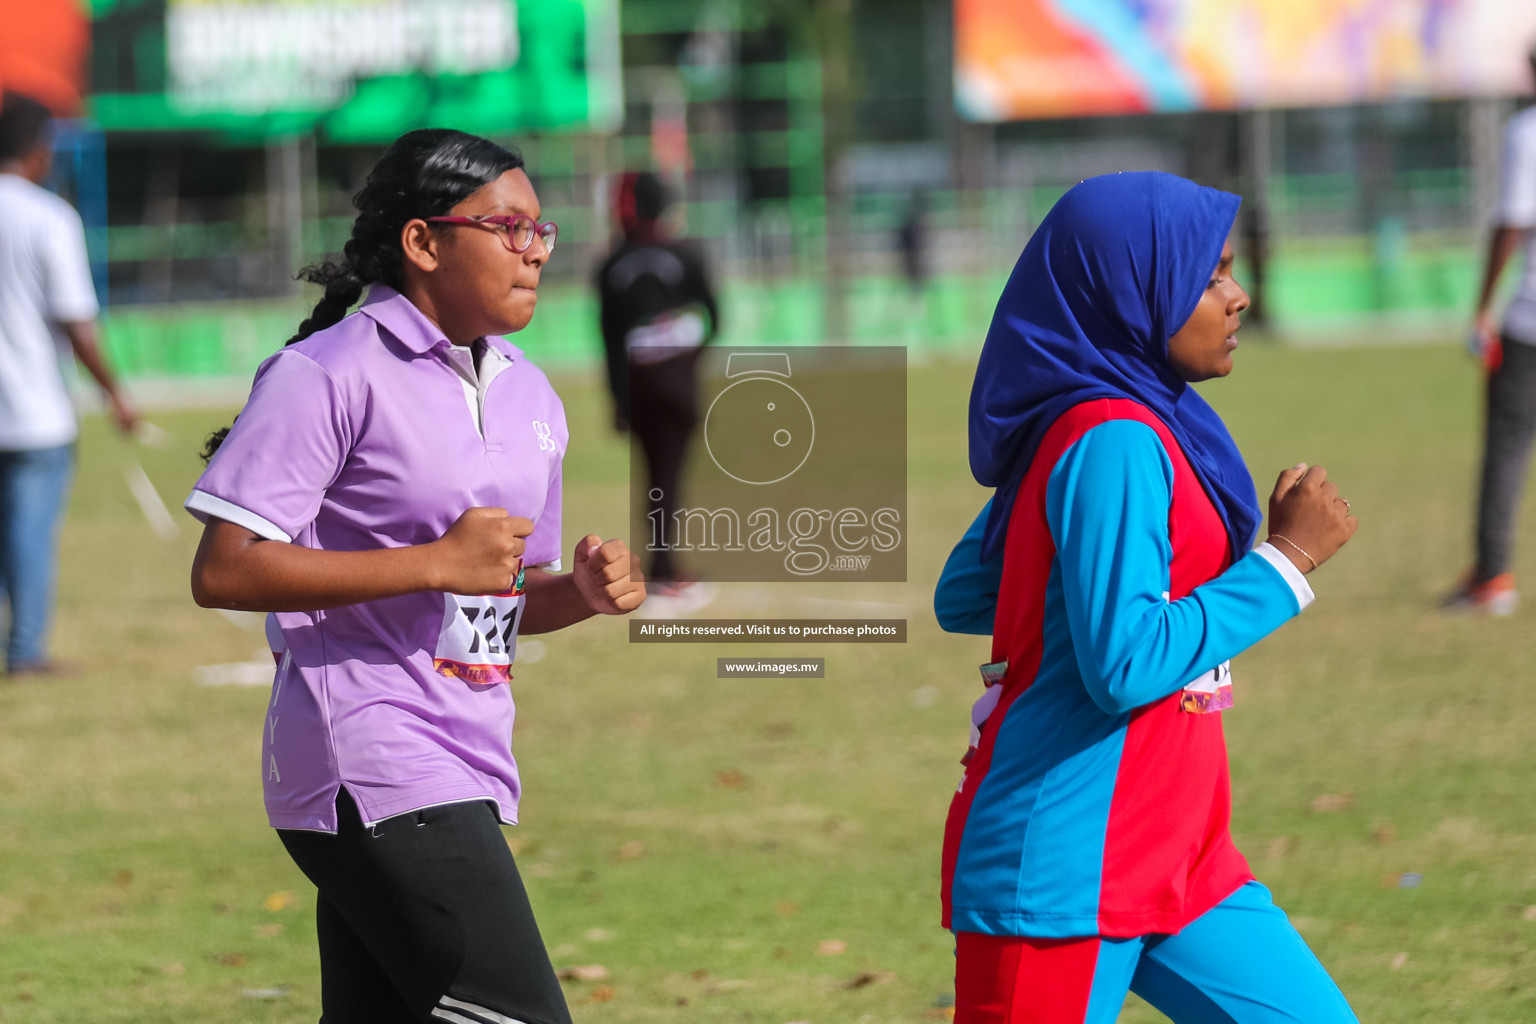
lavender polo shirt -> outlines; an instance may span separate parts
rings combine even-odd
[[[468,349],[453,346],[410,301],[390,288],[375,285],[361,310],[272,356],[259,367],[249,401],[185,504],[195,517],[229,520],[271,540],[328,550],[364,550],[420,544],[437,539],[471,506],[500,506],[537,524],[526,545],[526,565],[560,567],[561,462],[568,438],[563,406],[543,373],[502,337],[484,338],[477,371]],[[436,804],[485,799],[494,801],[504,822],[515,823],[520,784],[510,743],[515,707],[507,684],[523,599],[520,578],[509,594],[486,598],[426,592],[316,612],[276,613],[267,628],[279,661],[263,732],[262,762],[266,805],[272,827],[335,832],[337,786],[346,785],[367,823]]]

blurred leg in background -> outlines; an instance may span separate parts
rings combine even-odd
[[[679,506],[683,470],[690,441],[699,419],[697,374],[698,348],[655,363],[631,362],[630,367],[631,392],[630,397],[631,426],[641,444],[647,466],[647,497],[649,514],[659,511],[668,533],[675,529],[673,517]],[[646,568],[647,579],[664,588],[683,581],[671,551],[665,547],[650,553],[650,563]]]
[[[1506,338],[1503,345],[1504,358],[1500,367],[1488,379],[1484,453],[1477,525],[1477,561],[1473,585],[1484,584],[1511,571],[1514,536],[1520,501],[1528,473],[1533,438],[1536,434],[1536,347]]]
[[[43,671],[51,665],[45,648],[52,610],[57,572],[58,534],[73,472],[74,452],[73,444],[50,448],[0,452],[0,521],[5,525],[0,544],[0,568],[10,609],[10,620],[6,649],[6,670],[12,674]]]

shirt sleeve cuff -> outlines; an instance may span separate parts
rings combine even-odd
[[[1315,596],[1304,576],[1284,553],[1266,541],[1261,543],[1254,549],[1254,553],[1260,556],[1276,569],[1291,589],[1299,605],[1299,610],[1304,610],[1315,600]]]
[[[562,559],[558,557],[551,561],[539,563],[534,563],[529,567],[551,572],[558,572],[562,571]]]
[[[84,323],[96,320],[100,313],[99,305],[92,301],[82,301],[71,302],[55,302],[50,311],[52,318],[62,324]]]
[[[274,524],[257,514],[207,492],[195,489],[184,503],[184,507],[200,522],[206,523],[209,516],[216,517],[246,528],[264,539],[275,540],[291,543],[292,537]]]

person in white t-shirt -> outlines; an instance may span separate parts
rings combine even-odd
[[[1484,449],[1476,517],[1476,563],[1444,603],[1448,609],[1503,616],[1513,614],[1519,600],[1511,567],[1515,526],[1536,430],[1536,229],[1536,106],[1528,106],[1511,117],[1505,127],[1501,185],[1495,225],[1490,240],[1470,345],[1488,369]],[[1491,310],[1500,278],[1517,249],[1524,251],[1525,263],[1515,296],[1508,306],[1500,329]],[[1536,76],[1536,50],[1529,55]]]
[[[0,579],[10,610],[5,671],[12,677],[55,674],[60,667],[47,656],[46,637],[53,604],[58,529],[72,476],[77,423],[64,378],[63,363],[73,353],[103,388],[109,413],[120,430],[131,431],[137,415],[120,393],[98,347],[96,320],[98,306],[88,264],[81,218],[67,202],[40,186],[50,170],[52,116],[45,106],[18,93],[0,96]]]

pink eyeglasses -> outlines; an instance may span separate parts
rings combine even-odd
[[[553,254],[558,233],[557,225],[553,222],[539,222],[523,214],[510,215],[479,215],[441,216],[425,218],[428,223],[487,225],[494,227],[508,250],[515,253],[523,253],[531,246],[535,237],[542,239],[547,253]]]

